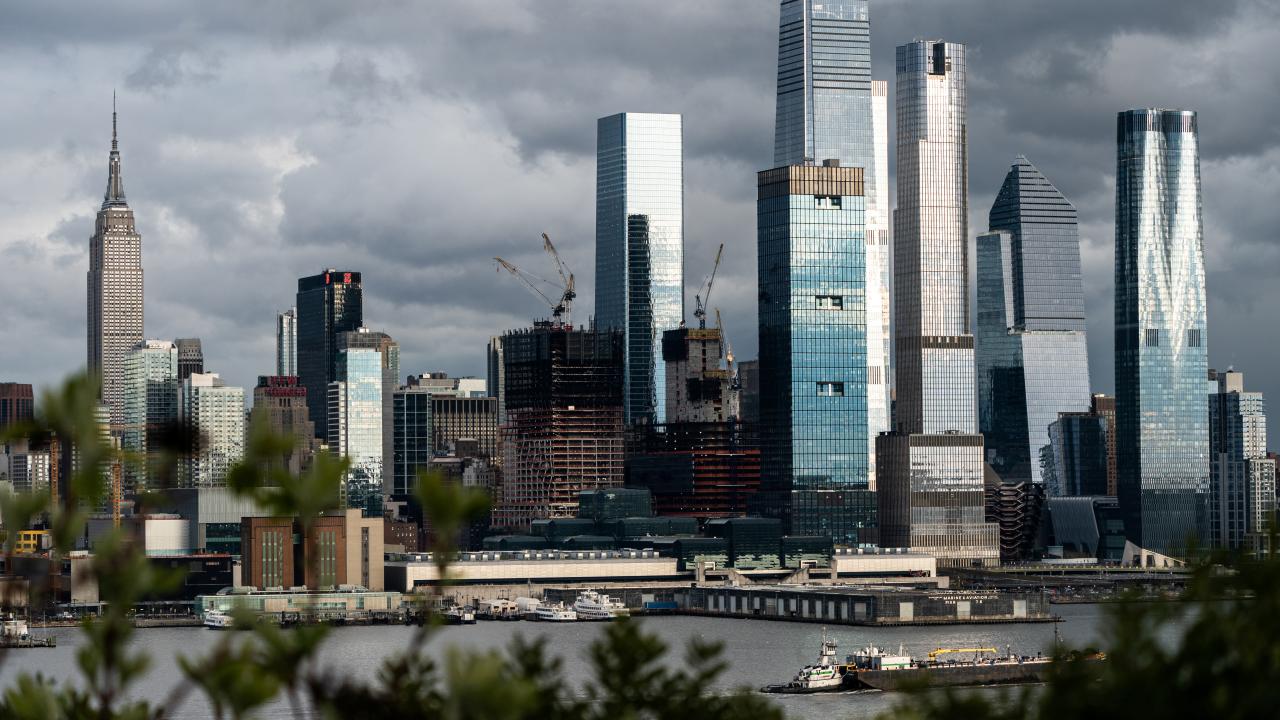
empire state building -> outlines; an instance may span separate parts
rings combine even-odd
[[[117,117],[113,106],[113,122],[108,181],[103,203],[96,217],[95,232],[90,241],[90,267],[87,274],[87,363],[89,373],[101,380],[101,399],[109,407],[112,425],[117,426],[123,423],[125,361],[132,348],[143,339],[143,271],[141,259],[141,237],[136,231],[133,211],[127,204],[123,186],[117,136]]]

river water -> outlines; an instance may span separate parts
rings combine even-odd
[[[643,628],[658,635],[674,649],[670,662],[679,664],[684,644],[690,636],[722,641],[731,667],[719,683],[722,689],[759,686],[788,680],[797,669],[816,658],[823,628],[815,624],[759,620],[669,616],[642,618]],[[936,647],[1010,647],[1020,655],[1052,650],[1055,624],[1001,624],[878,628],[834,626],[826,630],[838,643],[841,656],[870,643],[896,650],[900,644],[918,658]],[[503,649],[516,633],[547,636],[550,651],[562,657],[568,678],[584,678],[593,674],[586,652],[604,626],[596,623],[549,624],[482,621],[475,625],[443,628],[430,642],[427,652],[440,655],[449,646],[476,650]],[[223,634],[201,628],[161,628],[137,630],[136,645],[153,656],[151,671],[133,690],[137,696],[160,702],[183,680],[177,657],[204,655]],[[384,656],[409,644],[412,629],[400,626],[334,628],[321,651],[322,662],[351,675],[372,679]],[[874,692],[775,697],[790,718],[869,718],[889,710],[902,700],[900,695]],[[75,652],[84,640],[78,628],[36,630],[58,636],[57,648],[9,651],[0,667],[0,688],[9,689],[20,672],[37,672],[59,679],[76,677]],[[1053,608],[1064,620],[1056,625],[1062,640],[1073,645],[1106,644],[1100,636],[1105,605],[1061,605]],[[180,707],[169,708],[170,717],[205,720],[212,714],[198,693],[191,693]],[[261,718],[289,718],[292,712],[282,703],[263,709]]]

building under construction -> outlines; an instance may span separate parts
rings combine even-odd
[[[533,519],[575,517],[580,491],[622,486],[624,470],[623,415],[623,341],[620,331],[574,328],[567,324],[543,321],[528,329],[510,332],[502,337],[504,390],[506,418],[500,429],[503,474],[499,497],[495,498],[493,523],[497,526],[518,529],[527,528]]]

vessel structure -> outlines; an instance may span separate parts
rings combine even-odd
[[[622,617],[628,617],[630,612],[623,603],[606,595],[593,590],[585,590],[579,594],[573,605],[573,610],[579,620],[610,620]]]
[[[562,603],[558,603],[550,604],[544,603],[537,606],[534,611],[533,619],[540,621],[555,622],[572,622],[577,620],[578,616],[574,609],[565,607]]]
[[[205,613],[202,619],[203,625],[207,628],[217,630],[227,630],[234,628],[234,618],[230,615],[220,610],[212,609]]]
[[[444,610],[442,614],[446,624],[453,625],[476,624],[476,615],[474,609],[470,606],[465,606],[451,605]]]
[[[27,621],[13,616],[9,616],[0,621],[0,647],[7,648],[56,647],[56,640],[52,636],[40,638],[36,638],[30,635]]]

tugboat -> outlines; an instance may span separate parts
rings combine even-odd
[[[27,622],[10,614],[0,621],[0,647],[7,648],[56,647],[56,641],[54,637],[34,638],[30,635]]]
[[[613,599],[607,595],[601,594],[593,590],[585,590],[579,594],[573,606],[573,610],[579,620],[610,620],[622,617],[628,617],[630,612],[622,602]]]
[[[819,657],[816,663],[808,665],[801,669],[792,680],[784,684],[763,686],[760,691],[767,693],[800,694],[835,691],[841,689],[844,683],[845,667],[836,660],[836,641],[828,639],[824,627]]]
[[[572,622],[577,620],[578,616],[574,609],[566,607],[561,603],[548,604],[544,603],[537,606],[534,612],[533,619],[540,621],[559,622]]]

